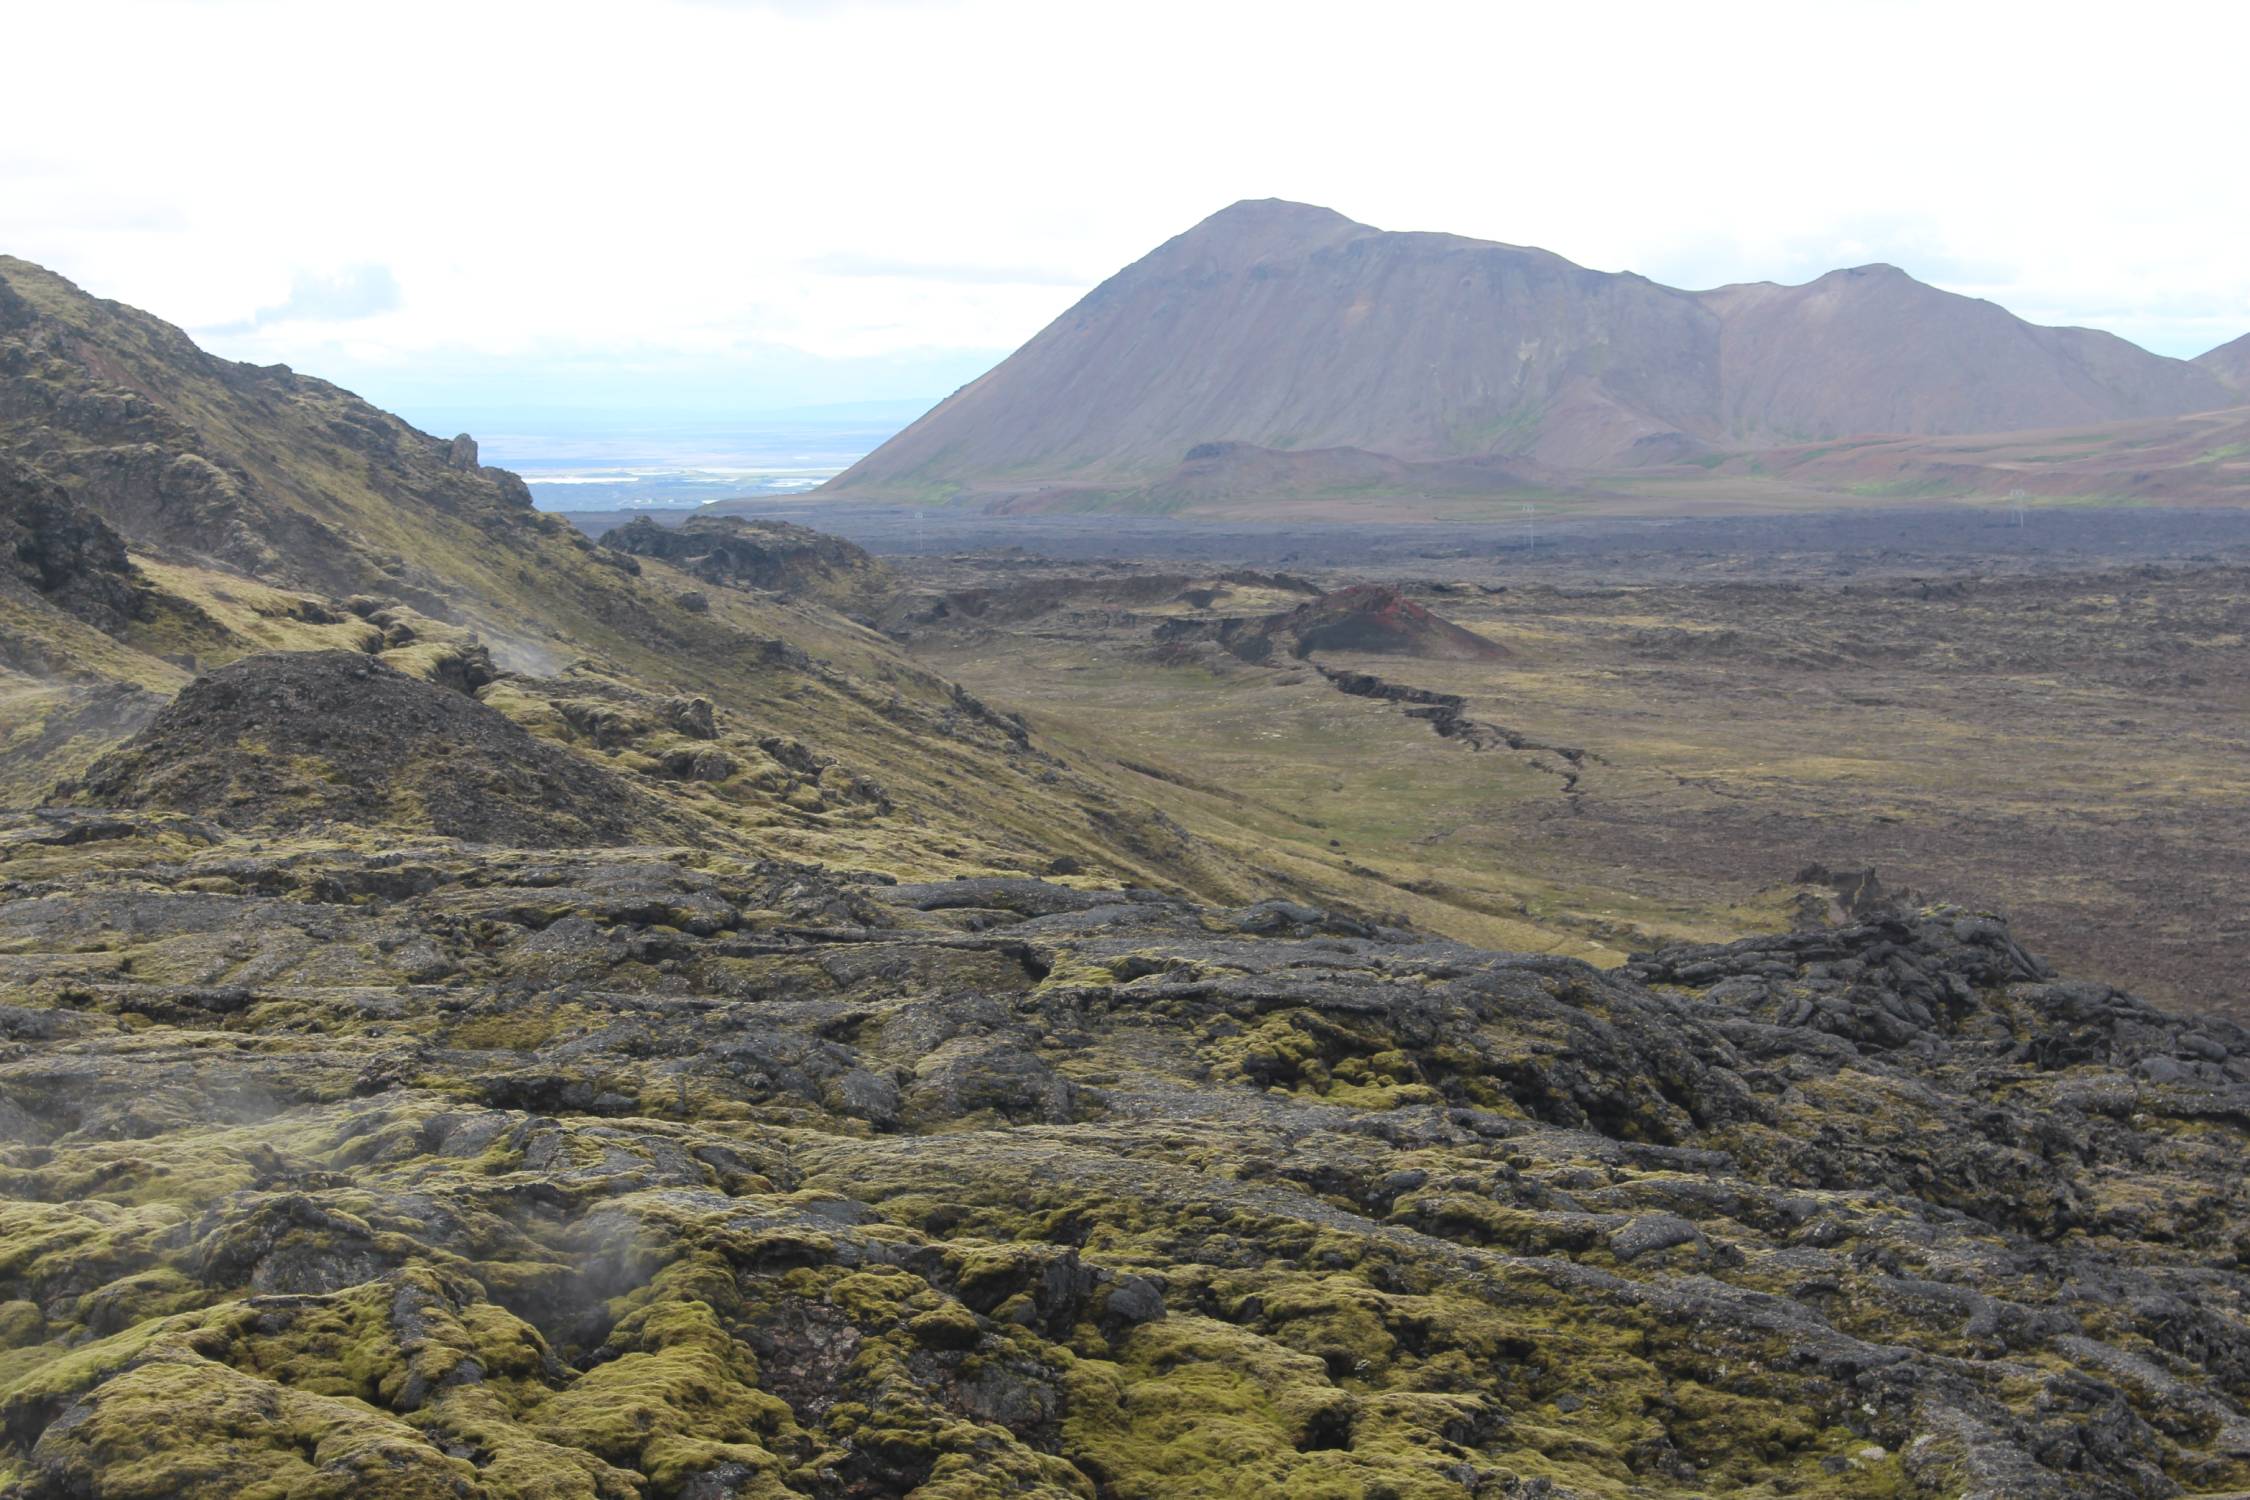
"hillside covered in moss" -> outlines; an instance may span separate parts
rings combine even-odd
[[[2250,1489],[2250,1033],[2055,974],[1986,912],[1872,898],[1769,938],[1660,948],[1617,968],[1471,947],[1300,886],[1246,848],[1203,840],[1107,761],[926,670],[854,617],[887,583],[840,543],[727,529],[599,547],[530,509],[512,478],[313,379],[215,362],[160,322],[0,260],[0,1492],[33,1500],[726,1500],[1803,1496],[2156,1497]]]

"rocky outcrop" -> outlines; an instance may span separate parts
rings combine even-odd
[[[1816,862],[1799,870],[1792,883],[1826,893],[1825,900],[1808,892],[1813,904],[1806,914],[1812,922],[1838,925],[1904,914],[1930,904],[1930,898],[1913,888],[1887,885],[1872,867],[1836,869]]]
[[[129,742],[94,764],[67,794],[78,803],[187,812],[237,829],[406,828],[462,839],[536,846],[618,843],[665,826],[665,814],[645,796],[597,767],[543,742],[461,691],[412,678],[357,652],[267,653],[239,660],[198,679]]]
[[[1183,619],[1163,622],[1154,633],[1161,644],[1210,639],[1243,660],[1259,663],[1310,656],[1317,651],[1396,655],[1445,660],[1497,660],[1510,654],[1503,645],[1447,621],[1392,586],[1359,583],[1329,592],[1287,611],[1255,618]]]
[[[99,518],[73,502],[65,491],[25,464],[0,453],[0,558],[17,582],[78,618],[112,634],[149,611],[148,590],[133,573],[123,540]]]
[[[267,534],[257,507],[251,504],[242,478],[189,448],[157,442],[130,442],[56,450],[47,455],[47,464],[136,543],[152,551],[219,564],[257,576],[293,577],[283,558],[293,550],[340,546],[333,531],[306,517],[293,517],[274,534]]]
[[[866,552],[848,541],[787,522],[754,521],[732,516],[693,516],[674,528],[643,516],[606,533],[601,545],[630,556],[660,559],[709,583],[843,603],[869,599],[887,587],[887,572]]]

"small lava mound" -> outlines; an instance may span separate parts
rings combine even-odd
[[[1389,585],[1360,584],[1330,592],[1290,610],[1260,618],[1206,622],[1190,620],[1168,622],[1157,631],[1159,643],[1178,643],[1193,639],[1210,639],[1244,660],[1263,662],[1282,656],[1304,658],[1320,650],[1463,661],[1501,659],[1510,654],[1505,646],[1445,620]]]
[[[887,582],[886,571],[871,555],[849,541],[790,523],[720,515],[697,515],[672,528],[643,516],[604,535],[601,545],[630,555],[660,560],[714,584],[838,602],[881,591]]]
[[[534,847],[564,847],[626,843],[652,834],[667,817],[654,801],[602,769],[539,740],[497,711],[460,692],[415,679],[356,652],[274,652],[246,657],[194,680],[131,741],[96,762],[60,799],[85,805],[162,809],[198,815],[230,827],[292,832],[327,824],[414,828],[474,842]]]

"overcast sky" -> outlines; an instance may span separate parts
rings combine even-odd
[[[185,326],[216,351],[329,375],[422,419],[540,406],[712,413],[939,394],[987,366],[1119,266],[1232,200],[1273,195],[1318,202],[1384,228],[1438,229],[1543,246],[1585,264],[1694,287],[1883,260],[2039,320],[2106,327],[2164,353],[2191,355],[2250,329],[2250,193],[2243,190],[2242,58],[2250,55],[2250,5],[1504,4],[812,0],[574,3],[0,0],[9,63],[0,146],[0,246]]]

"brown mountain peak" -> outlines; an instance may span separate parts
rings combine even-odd
[[[1437,233],[1383,232],[1317,206],[1272,199],[1236,202],[1117,273],[1017,352],[836,480],[834,490],[898,494],[1144,492],[1205,444],[1298,456],[1323,451],[1416,465],[1499,458],[1573,471],[1676,461],[1680,455],[1879,434],[1924,436],[2073,426],[2209,410],[2234,403],[2220,370],[2159,356],[2098,331],[2036,327],[1995,304],[1936,288],[1885,262],[1843,268],[1796,287],[1757,282],[1696,293],[1582,267],[1547,251]]]

